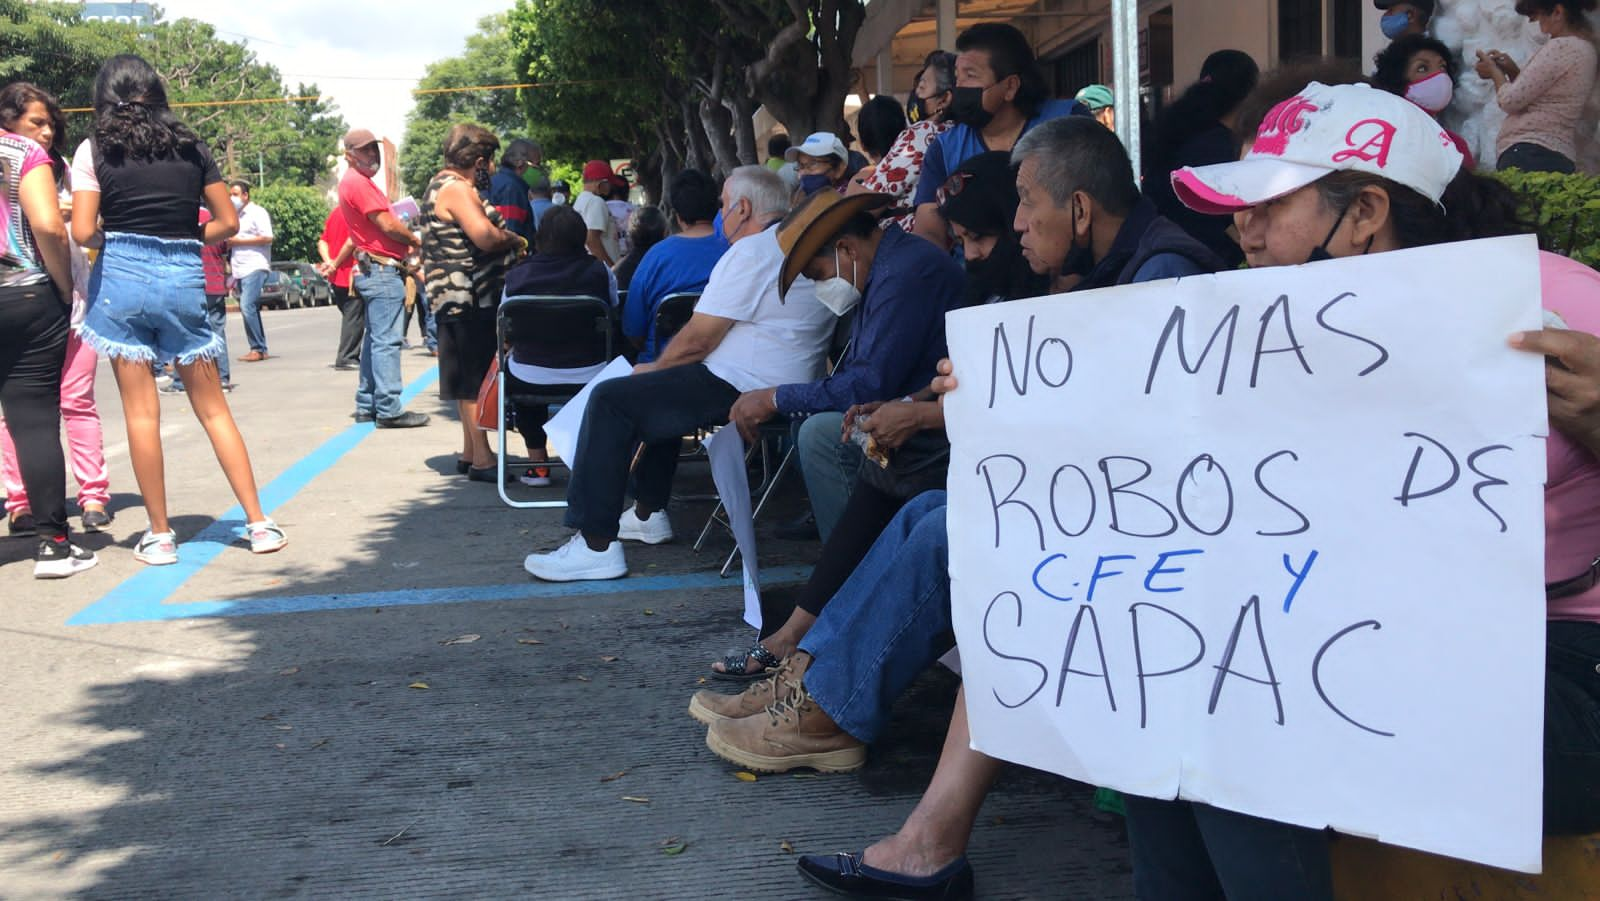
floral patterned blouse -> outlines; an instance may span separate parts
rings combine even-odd
[[[861,182],[867,191],[890,194],[895,198],[894,208],[907,207],[914,196],[923,166],[924,155],[930,143],[950,127],[950,123],[927,118],[908,126],[899,136],[888,152]],[[910,231],[914,221],[914,210],[894,218],[883,220],[885,225],[892,221],[906,231]]]

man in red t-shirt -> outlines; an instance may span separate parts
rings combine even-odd
[[[428,415],[404,410],[401,403],[402,381],[400,357],[405,290],[401,262],[421,242],[394,213],[385,194],[371,179],[381,169],[381,149],[376,137],[367,129],[355,128],[343,138],[349,168],[338,185],[339,209],[351,236],[333,262],[322,265],[327,276],[354,258],[355,266],[350,282],[365,306],[366,329],[359,366],[360,378],[353,417],[358,422],[374,422],[377,428],[413,428],[428,424]]]
[[[354,370],[359,367],[360,353],[365,327],[365,312],[363,303],[351,295],[351,278],[355,263],[353,254],[345,264],[333,270],[329,278],[333,301],[341,314],[341,326],[333,369],[338,370]],[[331,265],[349,239],[349,232],[342,210],[336,207],[329,213],[318,241],[318,250],[323,263]]]

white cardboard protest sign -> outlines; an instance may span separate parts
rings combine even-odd
[[[629,375],[634,367],[626,359],[619,357],[614,359],[585,385],[573,399],[564,404],[545,425],[548,443],[558,457],[571,469],[576,468],[576,452],[581,428],[589,397],[596,386],[606,381]]]
[[[1543,518],[1546,416],[1541,359],[1506,346],[1510,333],[1540,327],[1538,261],[1532,238],[1502,238],[1311,264],[1195,277],[952,312],[946,328],[960,388],[945,399],[953,450],[948,485],[953,603],[974,746],[988,754],[1142,796],[1184,799],[1529,872],[1540,869],[1544,659]]]
[[[744,586],[744,619],[751,627],[762,628],[758,559],[753,519],[751,494],[746,462],[746,446],[736,427],[729,425],[708,436],[703,442],[711,467],[714,482],[741,557]]]

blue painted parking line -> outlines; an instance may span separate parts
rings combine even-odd
[[[338,610],[519,600],[537,600],[587,596],[651,593],[724,587],[735,590],[741,582],[722,578],[715,571],[668,575],[635,577],[620,580],[565,583],[526,582],[511,584],[251,599],[206,601],[180,604],[148,603],[118,605],[98,604],[79,613],[68,624],[90,625],[200,618],[219,618]],[[810,566],[793,566],[766,570],[762,575],[764,584],[773,585],[803,581],[810,573]]]
[[[134,621],[172,618],[155,615],[182,585],[238,540],[245,524],[243,509],[236,504],[193,538],[182,543],[180,561],[173,565],[146,568],[125,580],[97,601],[68,620],[68,625]],[[262,508],[269,516],[375,431],[372,422],[351,425],[290,467],[259,491]],[[434,365],[410,383],[402,393],[401,402],[405,405],[438,380],[438,368]]]

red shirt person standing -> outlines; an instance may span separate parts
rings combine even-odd
[[[341,314],[341,326],[333,369],[352,370],[359,368],[361,346],[365,329],[365,308],[360,299],[353,296],[350,282],[355,263],[353,254],[342,265],[333,269],[329,278],[333,301]],[[351,236],[342,211],[337,207],[329,213],[318,241],[318,251],[323,263],[331,266]]]

